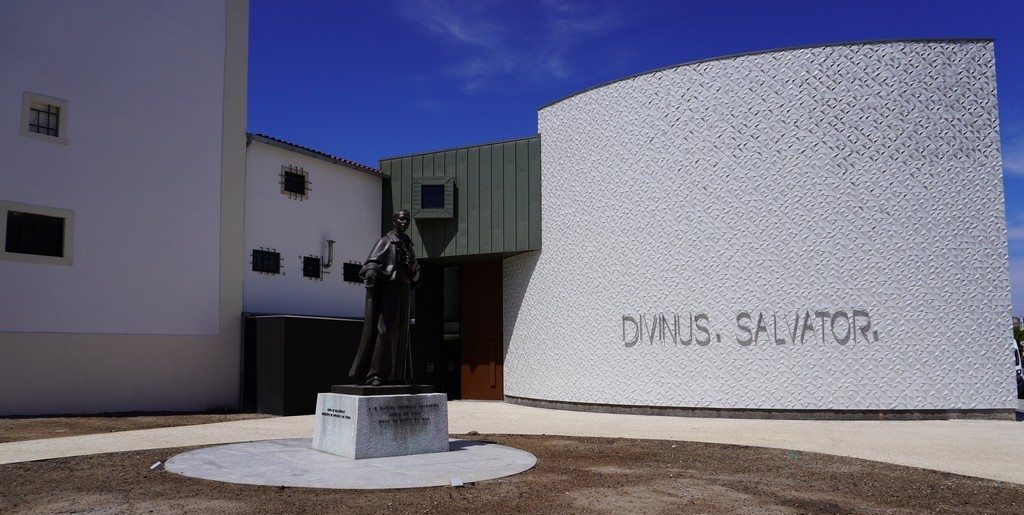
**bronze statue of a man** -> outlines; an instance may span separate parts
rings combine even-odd
[[[412,377],[409,326],[411,289],[417,285],[420,277],[420,269],[415,257],[411,240],[405,232],[410,222],[410,213],[403,208],[392,215],[393,229],[377,241],[359,272],[366,288],[365,320],[360,344],[349,375],[364,384],[374,386],[391,383],[403,383]]]

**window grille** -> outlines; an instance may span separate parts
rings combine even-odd
[[[253,249],[252,254],[252,271],[267,274],[280,274],[281,264],[281,258],[280,253],[273,250],[261,249]]]
[[[445,176],[443,177],[412,177],[411,200],[411,214],[414,219],[450,219],[455,217],[455,177]]]
[[[343,264],[343,280],[346,282],[362,284],[363,280],[359,276],[359,272],[362,268],[362,264],[358,262],[348,262]]]
[[[32,101],[29,112],[29,123],[28,127],[30,132],[57,137],[59,136],[59,124],[60,110],[59,106],[34,102]]]
[[[280,181],[281,189],[281,193],[293,199],[302,200],[306,200],[310,189],[309,186],[308,173],[301,168],[289,165],[284,165],[281,169]]]
[[[320,257],[310,256],[305,256],[303,259],[303,276],[312,279],[322,279],[321,272],[321,262]]]
[[[68,101],[28,91],[23,91],[21,109],[21,123],[19,129],[20,135],[51,143],[68,144]]]

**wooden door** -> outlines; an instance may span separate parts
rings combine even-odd
[[[461,392],[464,399],[499,400],[503,399],[502,266],[500,261],[461,264],[461,301]]]

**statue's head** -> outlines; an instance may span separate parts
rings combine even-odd
[[[396,231],[403,234],[407,229],[410,223],[410,214],[408,210],[404,209],[400,209],[393,214],[392,219],[393,225]]]

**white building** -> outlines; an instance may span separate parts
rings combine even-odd
[[[248,3],[243,0],[167,2],[106,0],[91,2],[4,2],[0,11],[0,118],[12,121],[11,131],[0,133],[0,286],[0,414],[232,410],[241,407],[242,313],[362,318],[365,290],[352,276],[381,232],[381,173],[373,168],[266,136],[246,134]],[[48,40],[36,37],[45,26]],[[351,281],[343,281],[347,262]]]
[[[363,317],[365,290],[359,281],[345,283],[343,276],[344,265],[360,267],[373,242],[380,237],[381,190],[382,176],[378,170],[334,156],[262,135],[250,135],[246,156],[245,227],[244,247],[246,254],[243,308],[245,312],[359,318]],[[328,240],[333,240],[333,263],[327,269]]]
[[[248,3],[240,0],[40,2],[16,0],[0,2],[0,117],[6,128],[0,134],[0,382],[0,414],[79,413],[115,411],[232,409],[238,405],[240,321],[242,306],[243,207],[245,155]]]
[[[409,208],[414,217],[410,232],[425,270],[417,302],[417,377],[463,396],[576,409],[620,409],[662,412],[900,412],[1013,416],[1012,364],[1006,358],[1009,285],[992,41],[905,41],[835,45],[748,54],[676,66],[605,84],[540,108],[539,136],[381,160],[382,172],[271,137],[245,134],[248,4],[243,0],[40,2],[13,0],[0,3],[0,120],[9,120],[0,147],[0,414],[229,410],[243,406],[242,375],[276,403],[304,405],[308,394],[290,385],[316,388],[348,371],[343,361],[360,326],[344,321],[346,342],[316,325],[326,317],[362,318],[364,288],[343,273],[361,263],[391,209]],[[307,315],[309,323],[257,351],[243,347],[242,313]]]

